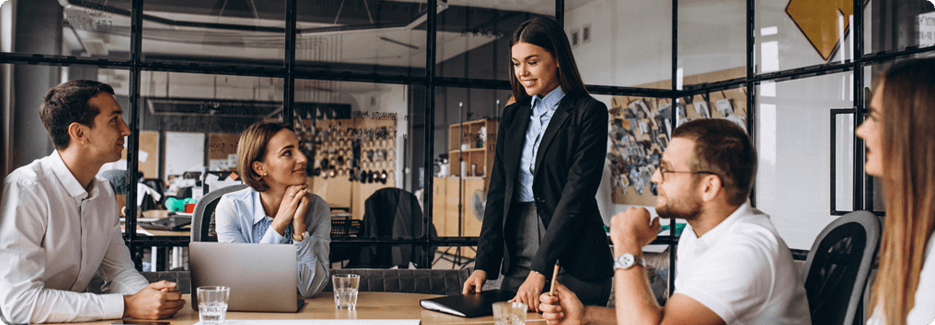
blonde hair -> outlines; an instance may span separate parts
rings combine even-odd
[[[883,129],[882,140],[883,174],[881,180],[883,185],[886,215],[881,247],[879,272],[871,292],[872,296],[868,312],[872,313],[881,302],[887,324],[905,324],[907,315],[914,306],[915,293],[918,287],[921,269],[925,260],[925,249],[935,227],[935,136],[935,79],[935,58],[901,62],[882,74],[882,123]]]

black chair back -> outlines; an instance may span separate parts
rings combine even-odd
[[[862,300],[871,266],[879,244],[881,231],[879,218],[867,211],[855,211],[838,218],[823,229],[810,250],[804,266],[802,277],[806,290],[813,324],[827,324],[842,325],[863,324]]]
[[[194,208],[191,227],[191,242],[207,241],[212,242],[217,242],[217,237],[215,229],[214,214],[215,209],[221,197],[225,194],[244,189],[248,186],[244,184],[238,184],[211,191],[197,202]]]
[[[332,269],[330,274],[356,274],[360,275],[359,291],[366,292],[397,292],[445,295],[461,294],[462,285],[470,275],[470,269],[454,269],[450,270],[444,269]],[[334,291],[330,281],[323,291]]]
[[[358,238],[377,238],[420,237],[428,233],[431,236],[436,236],[434,225],[430,225],[428,232],[424,230],[422,210],[415,195],[402,189],[389,187],[376,190],[365,202],[365,210]],[[355,267],[386,268],[396,266],[407,268],[410,261],[420,267],[431,267],[424,264],[425,256],[429,254],[429,262],[433,258],[436,247],[432,247],[427,250],[421,245],[404,244],[402,245],[377,245],[361,248],[358,258],[352,258],[347,267]]]

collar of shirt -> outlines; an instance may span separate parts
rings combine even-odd
[[[559,103],[565,94],[560,85],[543,97],[540,97],[538,94],[532,97],[531,103],[533,110],[533,115],[540,117],[544,115],[551,116],[557,108]],[[536,105],[536,100],[541,98],[539,105]]]
[[[740,206],[723,221],[700,237],[698,237],[698,243],[703,247],[712,247],[729,232],[729,230],[738,220],[744,216],[754,214],[751,207],[749,199]]]
[[[256,224],[268,217],[263,207],[262,202],[260,196],[260,192],[254,191],[250,191],[253,192],[253,202],[254,208],[253,206],[254,212],[253,210],[254,222],[252,223]]]
[[[93,198],[98,191],[98,185],[94,184],[90,194],[86,190],[78,181],[65,164],[58,151],[54,150],[52,154],[48,158],[46,162],[56,176],[56,177],[65,189],[69,196],[78,200],[85,199],[91,197]],[[96,183],[94,179],[91,183]]]

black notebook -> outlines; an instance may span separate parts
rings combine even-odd
[[[419,300],[421,307],[430,310],[442,312],[463,317],[476,317],[492,315],[492,304],[496,302],[507,301],[515,296],[513,292],[497,290],[492,290],[479,293],[473,293],[465,295],[459,294],[436,298]]]
[[[180,231],[184,227],[192,223],[191,222],[192,216],[172,215],[172,216],[151,222],[139,222],[140,227],[145,228],[143,229],[157,230]]]

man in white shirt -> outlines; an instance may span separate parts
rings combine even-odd
[[[107,182],[94,177],[103,164],[120,159],[125,137],[131,132],[122,118],[122,111],[114,96],[112,87],[95,81],[77,80],[64,83],[49,90],[40,109],[40,117],[56,149],[52,154],[17,169],[4,180],[3,198],[0,202],[0,315],[5,323],[76,322],[127,317],[145,319],[158,319],[172,316],[185,305],[174,283],[163,281],[151,284],[136,270],[121,235],[114,192]],[[104,291],[110,293],[101,295],[84,292],[95,272],[105,281]]]
[[[616,309],[588,306],[583,308],[574,293],[558,284],[556,297],[545,294],[540,296],[541,308],[550,324],[614,323],[664,324],[812,324],[805,290],[789,249],[780,237],[766,215],[750,206],[748,199],[756,173],[756,152],[744,130],[732,122],[722,119],[704,119],[684,123],[673,132],[672,140],[651,180],[659,186],[656,210],[660,217],[685,219],[689,225],[680,237],[677,255],[675,291],[663,308],[658,305],[651,292],[642,260],[642,247],[654,240],[659,229],[658,219],[651,220],[649,212],[643,208],[631,208],[614,216],[611,223],[611,238],[614,244],[615,266]]]

